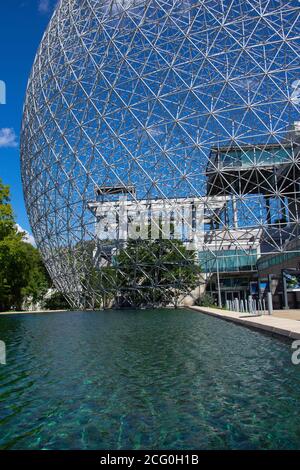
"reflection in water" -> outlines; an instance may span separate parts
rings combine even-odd
[[[162,310],[158,311],[120,311],[92,313],[65,313],[0,317],[1,338],[7,344],[7,365],[0,368],[0,448],[27,449],[157,449],[300,448],[300,404],[300,367],[292,366],[290,345],[279,340],[195,312],[182,310],[174,311]]]

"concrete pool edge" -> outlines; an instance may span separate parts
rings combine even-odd
[[[0,318],[1,316],[18,315],[35,315],[39,314],[58,313],[63,313],[72,312],[72,310],[66,310],[60,309],[62,310],[45,310],[25,311],[12,311],[0,312]]]
[[[207,307],[189,306],[189,309],[219,318],[224,320],[233,322],[248,327],[260,330],[292,339],[300,339],[300,322],[296,320],[285,319],[271,316],[268,315],[245,318],[245,313],[235,312],[231,312],[219,309]]]

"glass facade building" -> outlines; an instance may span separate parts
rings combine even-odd
[[[257,263],[258,257],[256,250],[249,250],[249,252],[245,252],[241,250],[233,250],[229,249],[227,250],[223,250],[211,252],[199,252],[199,263],[204,273],[210,273],[217,272],[227,273],[249,271],[256,271],[257,267]]]

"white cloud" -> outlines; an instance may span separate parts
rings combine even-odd
[[[35,240],[33,236],[27,231],[22,228],[19,224],[16,224],[17,230],[18,232],[22,232],[26,234],[25,235],[24,238],[23,238],[25,242],[29,243],[34,246],[36,246]]]
[[[50,10],[50,0],[39,0],[38,5],[38,11],[41,13],[48,13]]]
[[[18,146],[17,137],[15,133],[14,129],[10,128],[3,128],[1,129],[0,130],[0,148],[16,147]]]
[[[59,3],[59,0],[38,0],[38,12],[43,15],[47,15],[52,14],[53,11]]]
[[[38,3],[38,11],[42,14],[47,14],[53,11],[53,10],[57,5],[60,2],[53,0],[39,0]]]

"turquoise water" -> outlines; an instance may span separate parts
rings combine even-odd
[[[7,366],[0,366],[0,449],[272,449],[300,449],[300,366],[291,365],[291,344],[190,310],[133,311],[122,311],[83,313],[78,312],[0,317],[0,339],[6,342],[8,351]]]

